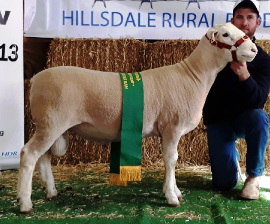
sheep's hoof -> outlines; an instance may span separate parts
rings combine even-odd
[[[21,199],[19,199],[20,209],[20,213],[25,214],[27,214],[32,213],[33,209],[32,203],[31,200],[27,201],[29,200],[24,201],[24,202],[23,204]]]
[[[59,200],[58,196],[56,195],[57,196],[47,197],[48,202],[49,201],[55,201]]]
[[[57,198],[58,194],[57,190],[52,190],[48,192],[47,192],[46,196],[47,200],[52,201],[56,200],[58,197]]]
[[[169,207],[180,207],[180,204],[178,203],[171,203],[173,204],[168,204]]]
[[[25,210],[20,210],[20,213],[23,214],[31,214],[33,211],[33,209],[28,210],[27,211]]]
[[[21,206],[20,209],[20,213],[23,214],[29,214],[33,212],[33,208],[31,206],[30,208],[25,206],[25,209],[24,206]]]

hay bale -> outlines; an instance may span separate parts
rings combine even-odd
[[[262,48],[262,50],[263,48],[265,52],[269,55],[270,55],[270,40],[256,40],[256,44]]]
[[[30,87],[30,83],[29,79],[25,79],[27,80],[24,80],[24,133],[24,141],[27,142],[31,138],[35,131],[35,126],[32,119],[30,107],[29,97]]]
[[[147,69],[160,67],[177,63],[181,61],[191,54],[191,53],[195,48],[198,45],[199,41],[197,40],[169,40],[167,41],[158,41],[153,43],[149,43],[147,46],[145,58],[145,65],[142,70],[146,70]]]
[[[67,65],[81,67],[101,71],[106,71],[111,72],[115,71],[122,72],[129,72],[140,71],[144,56],[146,43],[142,41],[139,41],[132,39],[64,39],[54,39],[51,43],[48,55],[48,61],[47,63],[48,67],[53,67],[63,65]]]
[[[54,39],[51,43],[48,58],[47,67],[53,67],[63,65],[69,65],[102,71],[123,72],[134,72],[176,63],[182,60],[190,54],[198,44],[199,40],[179,40],[159,41],[152,43],[131,39]],[[75,165],[81,163],[104,163],[109,162],[110,152],[110,144],[93,142],[83,139],[78,136],[69,133],[70,141],[69,149],[66,155],[60,158],[53,158],[53,164],[70,164]],[[207,144],[206,128],[201,121],[197,128],[192,131],[181,138],[178,147],[179,157],[178,161],[180,164],[201,165],[209,165],[209,160]],[[161,140],[157,137],[143,139],[142,158],[143,165],[153,165],[162,163],[161,146]],[[29,91],[29,81],[25,81],[25,108],[26,142],[34,131],[34,126],[30,115],[28,97]],[[237,142],[237,147],[240,153],[241,160],[241,164],[245,164],[245,157],[246,149],[245,142],[241,140]],[[269,55],[270,49],[270,41],[257,41],[259,46],[262,46]],[[266,111],[270,114],[270,96],[265,106]],[[268,146],[266,158],[266,165],[269,166],[269,146]]]

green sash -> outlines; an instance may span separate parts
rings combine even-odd
[[[110,177],[110,184],[115,185],[122,185],[126,186],[128,181],[141,181],[141,161],[142,139],[143,117],[144,103],[143,88],[143,84],[140,72],[135,73],[119,73],[121,78],[123,89],[123,100],[122,119],[121,138],[121,142],[113,142],[111,145]]]

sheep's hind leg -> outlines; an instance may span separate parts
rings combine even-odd
[[[63,156],[66,152],[68,148],[69,138],[66,132],[65,133],[58,137],[52,145],[50,150],[40,157],[37,163],[36,168],[39,173],[42,185],[45,189],[46,191],[46,195],[48,199],[54,199],[57,195],[57,191],[55,185],[54,179],[51,167],[51,155],[58,156],[58,157]]]
[[[173,132],[168,132],[168,134],[162,136],[162,141],[163,155],[165,166],[165,176],[163,186],[163,193],[164,193],[169,205],[175,207],[179,206],[179,198],[181,201],[182,197],[181,191],[178,188],[176,183],[175,174],[175,168],[177,161],[178,157],[177,146],[180,137],[175,136],[171,136]]]
[[[55,187],[54,179],[51,167],[51,152],[49,151],[48,150],[45,154],[40,157],[37,163],[36,168],[39,173],[42,185],[45,189],[46,193],[46,197],[49,199],[52,199],[56,197],[57,195],[57,191]]]
[[[17,191],[17,198],[19,202],[20,206],[21,213],[30,213],[32,210],[31,194],[32,188],[32,179],[34,170],[37,162],[40,157],[50,148],[54,141],[53,134],[47,134],[41,133],[37,134],[37,130],[36,132],[26,145],[23,148],[21,152],[21,156],[19,172]]]

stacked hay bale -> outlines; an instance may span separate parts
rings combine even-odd
[[[48,67],[52,67],[64,65],[69,65],[102,71],[123,72],[131,72],[140,71],[176,63],[182,60],[190,54],[198,44],[198,40],[182,40],[149,42],[131,39],[54,39],[51,43],[48,55]],[[60,158],[54,158],[52,163],[57,164],[99,163],[105,163],[109,162],[110,152],[110,143],[98,143],[85,140],[76,135],[69,133],[70,139],[70,144],[69,149],[66,155]],[[202,165],[208,165],[209,161],[207,145],[206,128],[201,121],[196,129],[181,138],[178,146],[179,160],[179,164]],[[142,159],[143,165],[159,165],[162,161],[160,138],[156,137],[143,139]],[[34,132],[34,125],[31,119],[28,98],[30,85],[28,79],[25,83],[25,104],[26,142]],[[241,163],[245,162],[246,147],[244,141],[238,141],[237,146],[242,160]],[[270,41],[258,41],[258,44],[264,48],[269,54],[270,48]],[[269,166],[269,149],[266,159],[266,165]],[[268,101],[265,108],[270,113],[270,104]]]

